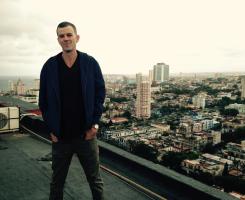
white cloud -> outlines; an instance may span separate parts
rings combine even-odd
[[[14,0],[16,1],[0,0],[0,17],[5,20],[1,21],[0,38],[0,66],[1,74],[23,73],[23,75],[34,74],[39,74],[43,62],[49,57],[59,52],[60,49],[56,40],[55,30],[58,23],[64,20],[72,21],[76,25],[81,38],[78,46],[79,50],[87,52],[95,57],[100,63],[104,73],[121,73],[132,74],[138,72],[146,73],[156,62],[164,62],[170,65],[170,72],[213,71],[245,71],[245,42],[244,38],[245,30],[243,23],[245,2],[241,0],[228,1],[192,0],[180,1],[176,0],[170,1],[159,0],[149,1],[136,0],[132,1],[127,0],[121,1],[107,0],[101,1],[97,0],[85,1],[70,1],[69,4],[59,0],[50,1]]]

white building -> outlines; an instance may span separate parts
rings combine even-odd
[[[16,91],[16,86],[12,80],[9,80],[8,83],[9,91]]]
[[[170,125],[166,124],[153,124],[152,122],[151,126],[161,130],[161,131],[165,132],[169,132],[170,130]]]
[[[164,63],[156,63],[158,64],[154,65],[153,70],[153,81],[160,83],[165,81],[169,80],[169,65],[167,65]]]
[[[192,130],[194,133],[201,132],[203,127],[202,128],[202,123],[198,122],[197,122],[193,124]]]
[[[39,90],[40,86],[40,79],[34,79],[34,88],[35,90]]]
[[[213,120],[203,120],[202,122],[203,126],[203,130],[207,131],[208,130],[212,129],[214,126]]]
[[[228,165],[232,165],[233,163],[234,162],[228,159],[222,158],[218,156],[206,153],[205,153],[200,156],[202,160],[203,160],[216,163],[217,164],[221,164],[223,165],[227,163]]]
[[[227,143],[225,152],[225,156],[229,159],[231,160],[235,160],[245,163],[245,140],[244,140],[240,142],[242,143],[241,144],[233,143],[231,142]]]
[[[22,99],[20,100],[30,103],[38,104],[38,96],[22,96],[18,98]]]
[[[153,70],[149,70],[149,81],[151,85],[153,81]]]
[[[212,131],[211,134],[211,135],[213,139],[213,145],[219,144],[221,141],[221,132],[216,131]]]
[[[196,107],[204,109],[205,107],[205,95],[203,94],[199,94],[195,96],[192,98],[193,105]]]
[[[25,93],[25,86],[23,82],[19,79],[17,82],[16,90],[18,91],[16,91],[17,95],[24,95]]]

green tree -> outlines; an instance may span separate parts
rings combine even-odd
[[[131,118],[131,113],[129,111],[125,111],[122,115],[122,117],[125,117],[129,119]]]
[[[235,109],[229,108],[231,109],[221,109],[220,112],[222,115],[227,116],[232,116],[233,117],[238,115],[236,114],[240,113]]]
[[[245,180],[242,179],[237,177],[231,176],[217,176],[219,177],[215,177],[215,184],[224,188],[224,191],[227,192],[235,191],[239,192],[243,194],[244,192],[245,184]]]
[[[145,158],[154,162],[157,162],[157,159],[158,151],[154,148],[146,144],[142,143],[138,144],[137,144],[133,147],[132,152],[137,155],[141,157]]]
[[[208,143],[204,148],[202,151],[204,153],[214,154],[216,152],[216,148],[214,147],[212,143]]]
[[[123,102],[127,102],[129,100],[125,97],[112,97],[110,98],[111,102],[115,102],[119,103]]]
[[[231,132],[225,133],[221,135],[222,139],[225,143],[230,142],[234,142],[239,143],[243,140],[245,140],[245,126],[237,128],[234,132]]]
[[[205,183],[209,185],[213,185],[214,183],[214,179],[213,175],[209,174],[211,173],[204,172],[200,172],[199,174],[194,175],[194,177],[200,181]]]
[[[225,163],[224,168],[222,174],[222,176],[227,176],[228,174],[228,165],[229,164]]]
[[[231,104],[235,102],[228,97],[222,97],[222,99],[217,102],[217,106],[221,107],[219,108],[224,108],[224,107],[229,105],[230,104]]]

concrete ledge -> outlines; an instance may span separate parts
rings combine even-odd
[[[174,181],[178,182],[178,184],[186,186],[191,189],[197,190],[196,191],[202,195],[209,196],[211,200],[212,199],[232,200],[236,200],[236,198],[226,193],[207,185],[189,177],[183,175],[167,168],[161,165],[157,164],[145,159],[132,154],[128,152],[117,147],[102,141],[98,141],[100,148],[104,149],[113,153],[129,161],[146,168],[152,171],[157,173],[161,176],[166,177],[173,180]]]

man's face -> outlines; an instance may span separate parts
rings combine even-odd
[[[57,29],[58,41],[61,46],[63,50],[63,51],[68,53],[74,50],[76,50],[76,44],[79,40],[79,35],[76,34],[74,30],[71,26],[67,26],[67,27]]]

